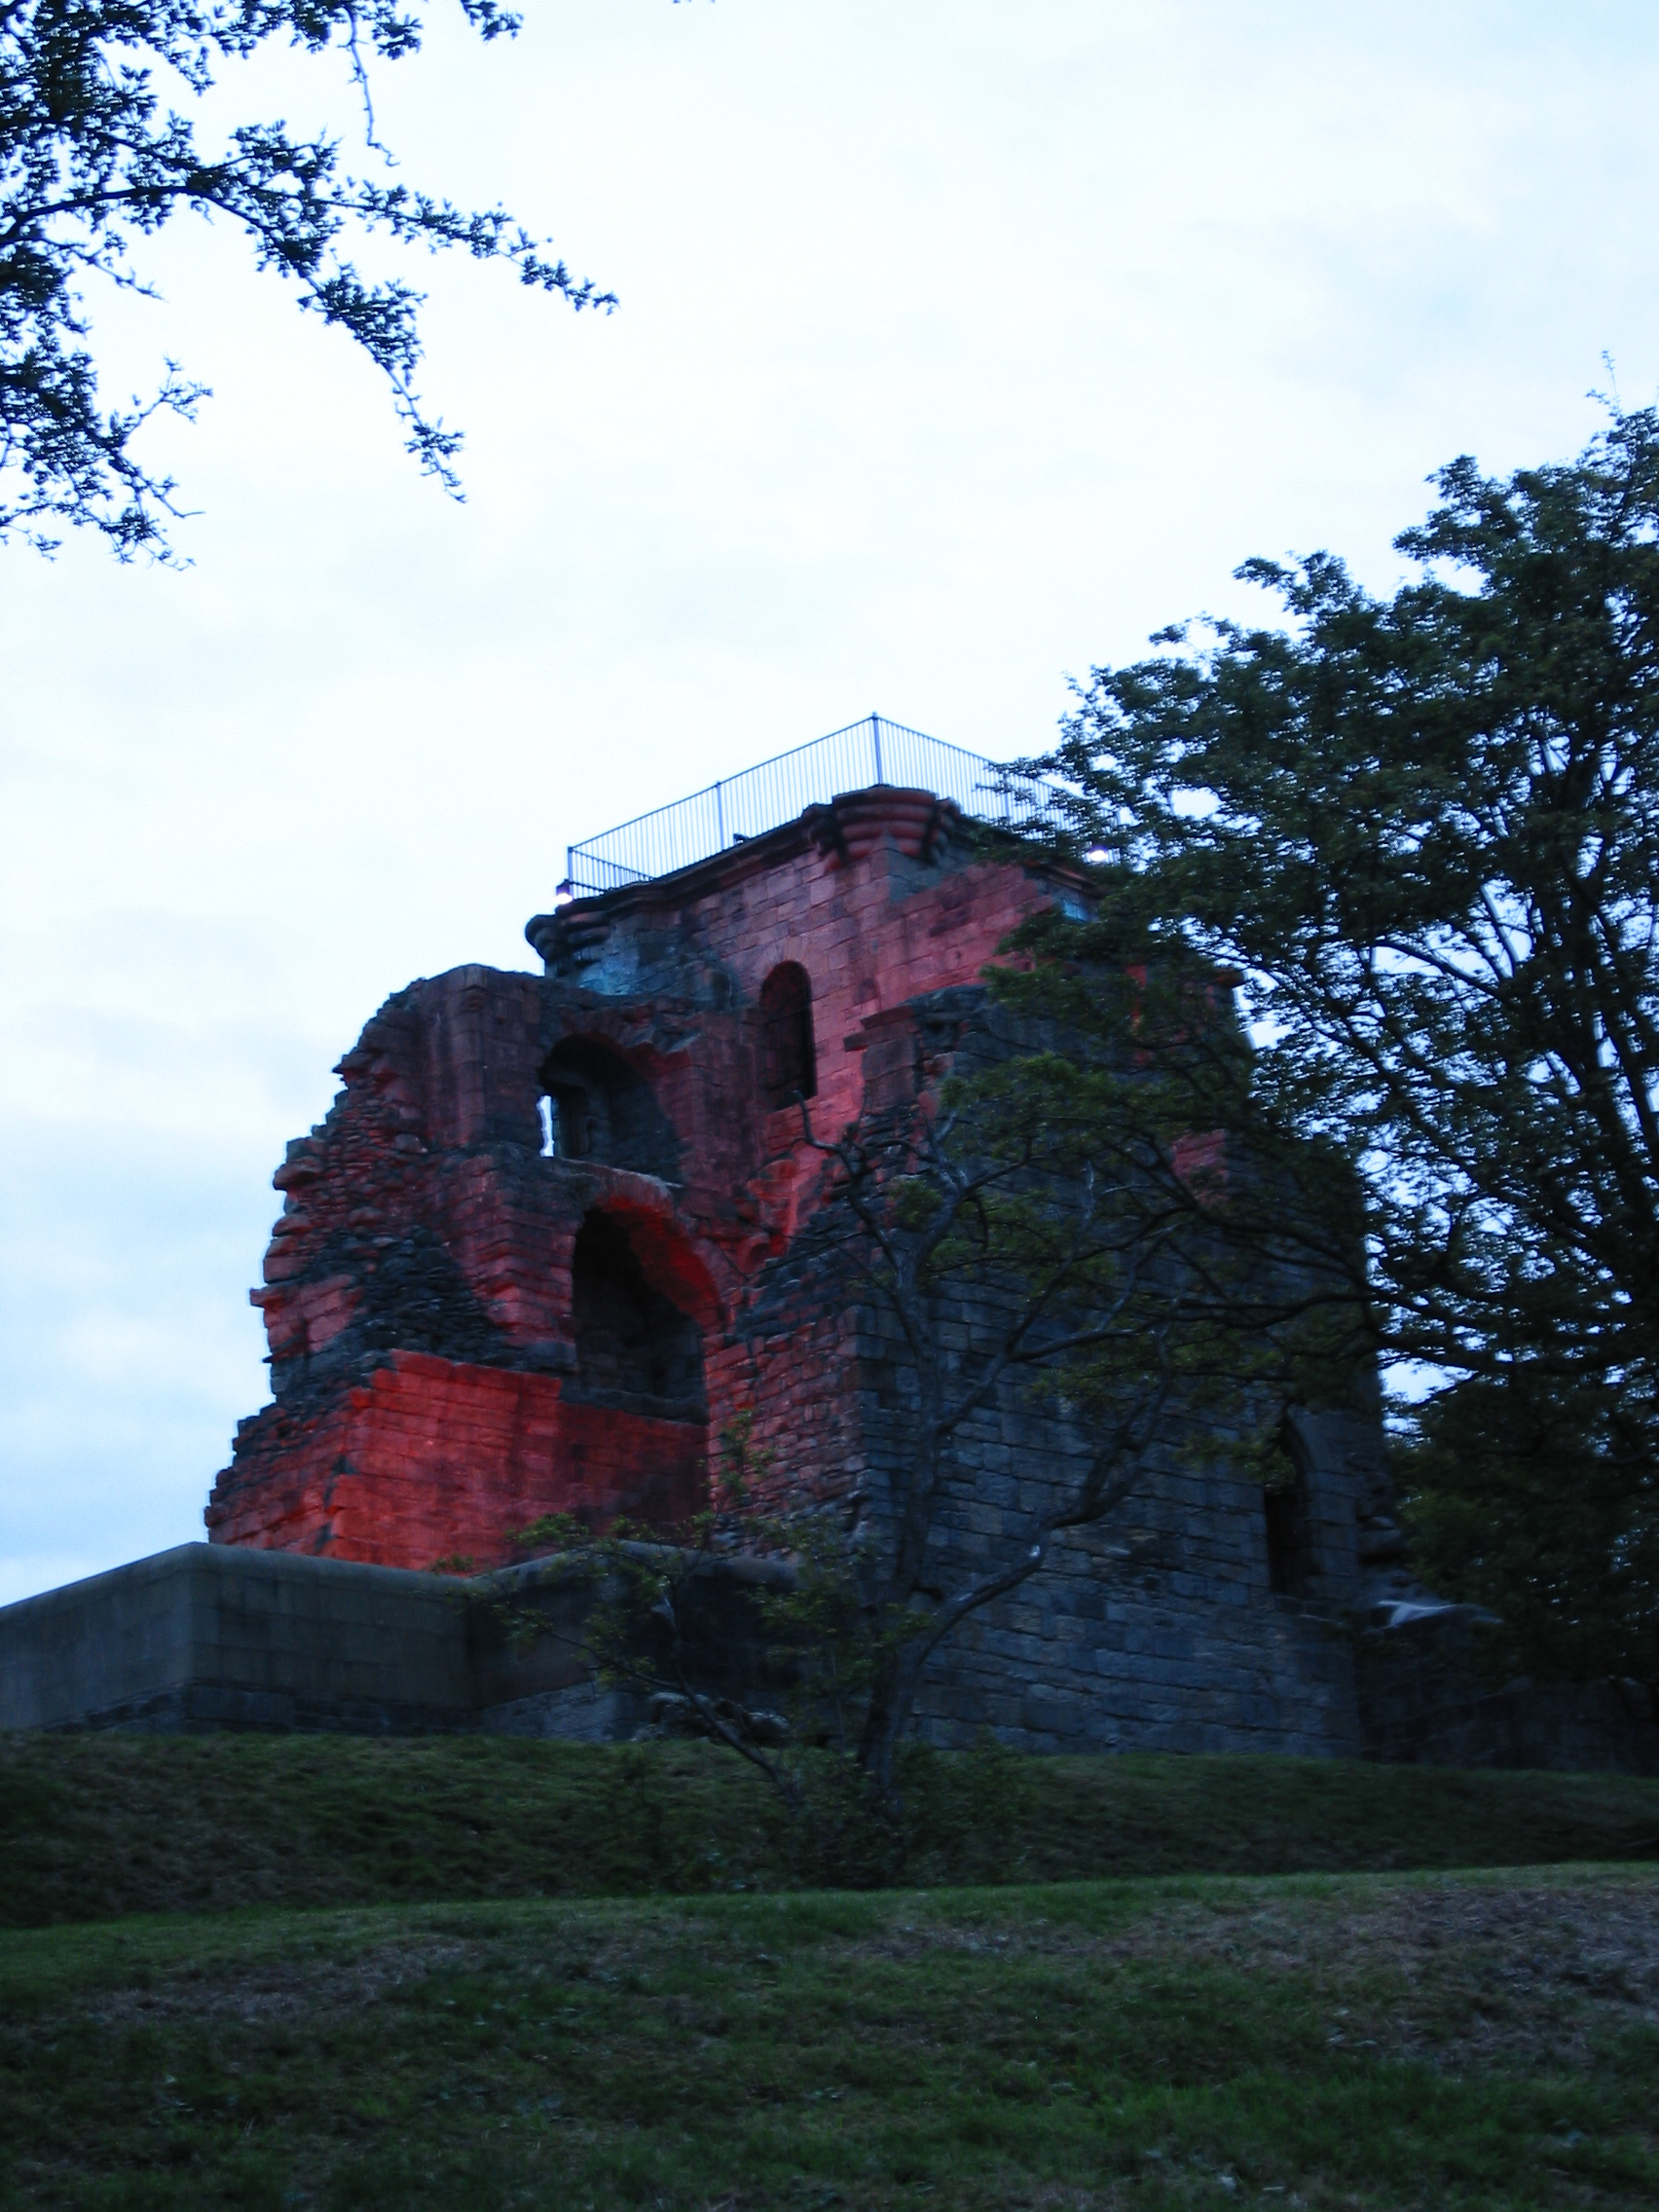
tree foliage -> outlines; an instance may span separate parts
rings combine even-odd
[[[1659,1495],[1648,1441],[1628,1419],[1620,1388],[1585,1377],[1565,1381],[1527,1363],[1500,1378],[1470,1377],[1419,1409],[1397,1458],[1414,1548],[1439,1592],[1496,1612],[1488,1657],[1500,1676],[1524,1669],[1539,1678],[1580,1680],[1605,1676],[1646,1685],[1645,1716],[1659,1721]]]
[[[1259,1049],[1247,1100],[1225,1098],[1280,1160],[1329,1161],[1365,1196],[1364,1236],[1328,1238],[1329,1264],[1347,1269],[1347,1300],[1391,1363],[1421,1363],[1460,1401],[1432,1415],[1436,1482],[1453,1482],[1473,1435],[1483,1439],[1482,1510],[1565,1537],[1594,1492],[1597,1539],[1566,1544],[1547,1601],[1505,1569],[1489,1577],[1484,1595],[1519,1617],[1556,1621],[1551,1649],[1582,1666],[1636,1662],[1631,1635],[1646,1639],[1648,1678],[1659,1619],[1650,1595],[1610,1644],[1593,1633],[1608,1585],[1651,1540],[1659,1442],[1659,415],[1621,413],[1575,461],[1489,480],[1464,457],[1438,473],[1441,504],[1396,542],[1418,571],[1389,598],[1368,595],[1330,554],[1238,571],[1282,599],[1288,627],[1170,629],[1138,665],[1096,669],[1046,767],[1067,781],[1070,835],[1101,852],[1124,943],[1152,962],[1200,956],[1235,967]],[[1512,1451],[1546,1408],[1560,1456],[1524,1470]]]
[[[345,330],[386,376],[413,456],[453,492],[460,435],[426,414],[416,388],[422,295],[401,280],[365,277],[350,257],[351,242],[375,232],[393,242],[508,262],[524,284],[560,295],[574,308],[612,306],[611,297],[577,279],[502,207],[467,211],[393,178],[358,178],[344,170],[337,139],[294,134],[281,120],[240,123],[210,146],[171,101],[205,94],[222,63],[242,61],[272,40],[342,56],[363,95],[369,149],[385,155],[375,139],[366,64],[402,59],[420,49],[424,18],[414,0],[0,0],[0,531],[50,552],[58,525],[90,526],[122,557],[167,554],[176,485],[152,473],[136,450],[137,432],[159,411],[190,417],[206,390],[172,364],[151,397],[110,409],[101,399],[84,287],[94,277],[134,293],[149,290],[129,249],[183,211],[229,220],[248,238],[257,266],[293,282],[301,308]],[[465,18],[486,41],[512,35],[520,19],[494,0],[459,0]]]

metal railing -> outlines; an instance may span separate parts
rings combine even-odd
[[[873,715],[568,848],[566,896],[584,897],[671,873],[794,820],[808,806],[850,792],[881,784],[924,790],[954,802],[966,816],[1017,829],[1036,826],[1050,812],[1048,788],[1023,779],[1008,785],[998,764],[951,744]]]

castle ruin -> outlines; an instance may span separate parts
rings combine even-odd
[[[931,747],[929,786],[870,781],[744,834],[722,820],[695,858],[680,860],[672,822],[660,873],[639,843],[573,849],[578,894],[527,926],[543,977],[466,967],[397,992],[338,1065],[344,1088],[323,1124],[293,1143],[275,1179],[285,1199],[254,1296],[268,1332],[275,1402],[242,1425],[205,1514],[212,1540],[411,1568],[483,1569],[513,1560],[512,1531],[553,1511],[674,1528],[709,1501],[721,1439],[741,1418],[757,1451],[817,1500],[879,1498],[898,1434],[893,1347],[879,1314],[800,1258],[799,1237],[820,1200],[825,1161],[805,1139],[798,1094],[828,1131],[914,1099],[948,1071],[1003,939],[1045,903],[1087,911],[1088,881],[1010,836],[990,848],[963,833],[977,790],[940,796],[970,756]],[[1039,1580],[967,1625],[936,1661],[920,1715],[938,1741],[968,1741],[983,1723],[1031,1748],[1128,1745],[1321,1751],[1359,1749],[1351,1646],[1332,1624],[1410,1604],[1376,1422],[1333,1415],[1298,1422],[1299,1484],[1284,1501],[1229,1465],[1168,1470],[1107,1525],[1073,1531]],[[962,1432],[943,1542],[966,1567],[1021,1525],[1046,1487],[1068,1479],[1088,1440],[1013,1388]],[[873,755],[932,742],[872,721]],[[742,801],[741,783],[715,789],[719,814]]]

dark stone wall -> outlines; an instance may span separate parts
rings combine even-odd
[[[1208,1464],[1155,1459],[1138,1493],[1106,1521],[1056,1540],[1043,1572],[967,1621],[934,1657],[917,1709],[924,1735],[943,1746],[968,1746],[986,1724],[1013,1747],[1034,1751],[1142,1749],[1360,1754],[1365,1743],[1355,1691],[1352,1615],[1371,1589],[1360,1556],[1361,1522],[1386,1516],[1387,1485],[1376,1417],[1361,1412],[1300,1417],[1298,1516],[1302,1567],[1293,1593],[1273,1590],[1262,1488],[1235,1467],[1236,1437],[1218,1424]],[[750,1442],[766,1500],[814,1500],[853,1523],[887,1525],[911,1438],[914,1367],[896,1315],[873,1298],[849,1261],[844,1223],[815,1212],[782,1254],[761,1268],[734,1311],[729,1388],[753,1413]],[[1014,1377],[960,1429],[936,1524],[939,1590],[953,1593],[1020,1556],[1037,1518],[1077,1486],[1092,1455],[1091,1437],[1027,1382]],[[1020,1026],[977,984],[928,994],[864,1023],[863,1121],[906,1117],[923,1091],[953,1070],[966,1073],[1060,1040]],[[984,1292],[935,1313],[944,1358],[968,1365],[1003,1341],[1010,1314]]]
[[[0,1609],[0,1729],[119,1728],[170,1733],[224,1729],[397,1734],[483,1732],[610,1738],[629,1735],[645,1718],[643,1700],[600,1687],[580,1647],[595,1595],[590,1582],[553,1560],[472,1581],[251,1548],[191,1544]],[[683,1662],[698,1688],[751,1702],[777,1687],[756,1641],[754,1592],[781,1572],[773,1562],[710,1561],[683,1599]],[[539,1620],[543,1635],[522,1633]]]

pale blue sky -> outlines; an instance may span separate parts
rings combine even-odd
[[[1332,546],[1381,588],[1399,571],[1388,540],[1424,506],[1426,472],[1462,450],[1495,470],[1574,452],[1594,428],[1606,350],[1628,404],[1659,388],[1659,10],[1647,4],[1354,6],[1122,0],[531,0],[517,46],[484,49],[441,16],[424,58],[380,73],[380,120],[409,177],[473,203],[500,197],[623,299],[612,318],[573,317],[486,269],[431,263],[427,395],[469,433],[463,508],[415,477],[372,371],[249,267],[234,237],[183,222],[150,255],[169,304],[98,303],[120,397],[172,351],[217,394],[165,448],[201,518],[181,530],[190,573],[117,569],[94,545],[0,553],[0,1601],[191,1537],[236,1419],[266,1398],[255,1282],[283,1143],[327,1109],[332,1064],[387,991],[466,959],[532,967],[521,925],[549,900],[567,842],[872,709],[994,756],[1041,748],[1065,703],[1065,673],[1132,654],[1163,620],[1244,604],[1229,573],[1245,554]],[[251,69],[238,94],[297,124],[354,115],[325,69],[276,56]]]

